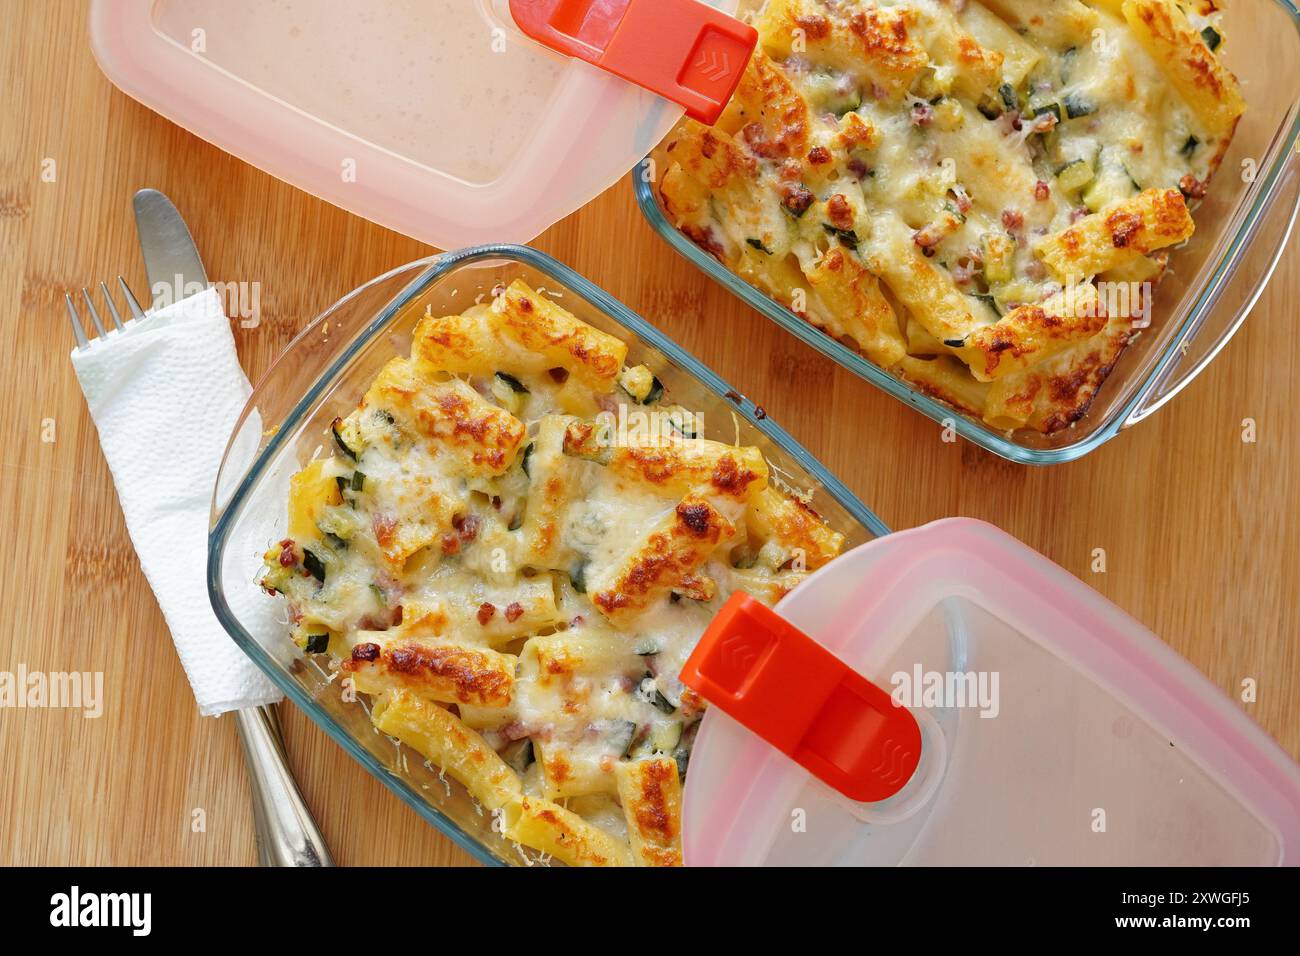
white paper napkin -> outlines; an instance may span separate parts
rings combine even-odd
[[[131,540],[164,615],[203,716],[280,700],[281,694],[225,632],[212,611],[206,588],[207,543],[211,497],[226,442],[252,390],[238,362],[230,325],[217,292],[211,289],[143,317],[72,353],[72,361],[97,429],[118,493]]]

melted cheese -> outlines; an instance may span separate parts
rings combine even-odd
[[[1001,321],[1022,305],[1038,305],[1058,294],[1066,281],[1160,279],[1165,264],[1160,249],[1184,240],[1191,229],[1146,229],[1160,244],[1115,257],[1123,238],[1099,231],[1093,254],[1077,257],[1101,268],[1067,277],[1045,262],[1044,245],[1090,213],[1140,214],[1152,204],[1142,197],[1172,195],[1179,205],[1199,199],[1223,155],[1241,105],[1234,80],[1194,32],[1217,22],[1214,16],[1180,13],[1175,0],[1148,0],[1093,4],[1072,0],[971,0],[772,0],[757,20],[761,43],[733,102],[715,129],[686,120],[663,146],[661,199],[674,224],[724,264],[819,328],[856,346],[876,363],[915,378],[923,388],[991,422],[1005,419],[1007,406],[989,407],[988,391],[958,376],[987,380],[989,355],[966,341],[980,330],[1017,356],[1001,369],[1027,367],[1033,410],[1018,426],[1062,428],[1083,415],[1096,389],[1076,387],[1085,371],[1112,366],[1116,332],[1104,321],[1067,321],[1070,338],[1051,352],[1039,347],[1045,337],[1061,338],[1063,325],[1047,310]],[[1185,49],[1186,57],[1152,55],[1153,43],[1130,20],[1170,12],[1169,45],[1155,52]],[[868,286],[848,295],[825,264],[846,261],[880,279],[885,299]],[[1047,360],[1068,352],[1075,365]]]
[[[359,691],[375,696],[375,719],[507,812],[510,834],[542,850],[572,846],[571,862],[632,860],[632,848],[611,853],[609,840],[632,841],[641,863],[674,863],[677,806],[661,778],[666,767],[684,764],[703,704],[676,678],[703,631],[731,592],[742,589],[771,604],[803,577],[787,565],[798,553],[815,567],[839,552],[843,538],[769,482],[769,467],[759,451],[693,437],[699,420],[663,400],[663,388],[646,367],[623,368],[626,347],[517,282],[495,301],[458,316],[421,318],[411,359],[389,363],[354,414],[334,424],[338,454],[311,463],[292,481],[290,537],[268,552],[262,583],[288,599],[297,643],[314,653],[328,651]],[[643,429],[623,443],[582,410],[626,423],[633,412],[660,411],[670,436],[650,445]],[[656,827],[611,825],[610,808],[620,806],[618,769],[633,763],[638,811]],[[534,763],[505,766],[525,754],[531,745]],[[586,815],[596,829],[580,833]]]

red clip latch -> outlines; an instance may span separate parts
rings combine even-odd
[[[715,123],[737,86],[758,38],[755,28],[694,0],[509,0],[513,20],[528,36],[566,55],[577,57],[684,106],[689,116],[708,125]]]
[[[921,752],[921,733],[915,718],[885,692],[764,605],[741,592],[733,595],[706,631],[679,675],[683,683],[826,783],[852,799],[866,803],[882,800],[900,791],[917,769]]]

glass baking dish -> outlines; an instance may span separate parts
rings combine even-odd
[[[889,531],[880,519],[755,405],[617,300],[549,256],[526,247],[493,244],[416,261],[377,278],[344,297],[314,321],[291,344],[256,387],[235,428],[221,466],[214,495],[208,566],[209,593],[215,612],[236,642],[296,704],[377,778],[456,843],[485,863],[525,863],[522,852],[491,829],[491,819],[477,808],[460,785],[444,780],[419,757],[374,730],[361,702],[345,703],[326,670],[298,652],[287,638],[283,604],[262,593],[255,580],[266,548],[286,536],[288,479],[319,450],[328,447],[330,422],[353,411],[380,367],[393,357],[409,354],[410,335],[426,305],[437,311],[460,312],[500,283],[520,277],[587,322],[626,341],[630,347],[628,364],[649,364],[675,402],[703,413],[704,436],[759,447],[789,486],[810,491],[812,506],[846,537],[846,550]]]
[[[1300,127],[1300,98],[1291,65],[1300,60],[1300,15],[1291,0],[1252,0],[1228,5],[1224,12],[1225,62],[1241,81],[1248,107],[1208,195],[1195,213],[1196,235],[1171,258],[1171,266],[1155,297],[1152,326],[1140,333],[1122,355],[1087,413],[1072,426],[1047,436],[1026,428],[1006,433],[953,409],[811,326],[737,276],[672,226],[658,203],[654,172],[667,168],[657,151],[631,174],[638,203],[653,228],[681,254],[745,302],[839,364],[986,449],[1019,463],[1052,464],[1077,459],[1163,406],[1211,362],[1245,320],[1272,273],[1290,235],[1300,199],[1300,164],[1295,151]],[[763,6],[763,0],[741,0],[740,15],[752,14]]]

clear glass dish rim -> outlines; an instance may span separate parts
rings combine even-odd
[[[379,336],[403,307],[440,279],[461,266],[487,259],[503,259],[520,262],[547,274],[627,328],[703,384],[800,465],[852,517],[878,538],[891,530],[832,473],[768,416],[755,416],[756,406],[681,346],[600,287],[547,254],[523,245],[489,244],[439,254],[382,274],[343,296],[309,324],[304,332],[362,289],[386,279],[423,261],[428,264],[349,344],[314,381],[251,464],[210,530],[206,576],[210,603],[223,628],[256,665],[336,743],[425,820],[484,865],[506,865],[487,848],[380,763],[322,708],[266,654],[259,643],[247,633],[227,602],[220,583],[221,562],[228,536],[258,479],[324,393],[353,358]],[[285,350],[294,348],[297,336]]]
[[[800,319],[796,315],[735,275],[700,249],[669,222],[655,196],[651,181],[644,174],[649,155],[629,174],[639,209],[654,231],[688,261],[748,305],[831,360],[942,425],[952,421],[958,434],[980,447],[1018,464],[1045,465],[1069,462],[1088,454],[1122,431],[1138,406],[1150,397],[1148,393],[1175,361],[1183,344],[1198,332],[1218,302],[1219,287],[1235,270],[1253,238],[1263,216],[1281,196],[1276,192],[1280,177],[1294,156],[1300,133],[1300,112],[1296,115],[1245,216],[1216,267],[1197,293],[1196,299],[1179,329],[1125,404],[1114,412],[1110,421],[1082,440],[1054,449],[1027,448],[960,413],[872,363],[844,345]],[[1291,0],[1271,0],[1286,13],[1300,33],[1300,11]],[[1276,267],[1276,260],[1261,282],[1258,292],[1264,290]],[[1234,321],[1239,327],[1244,315]]]

